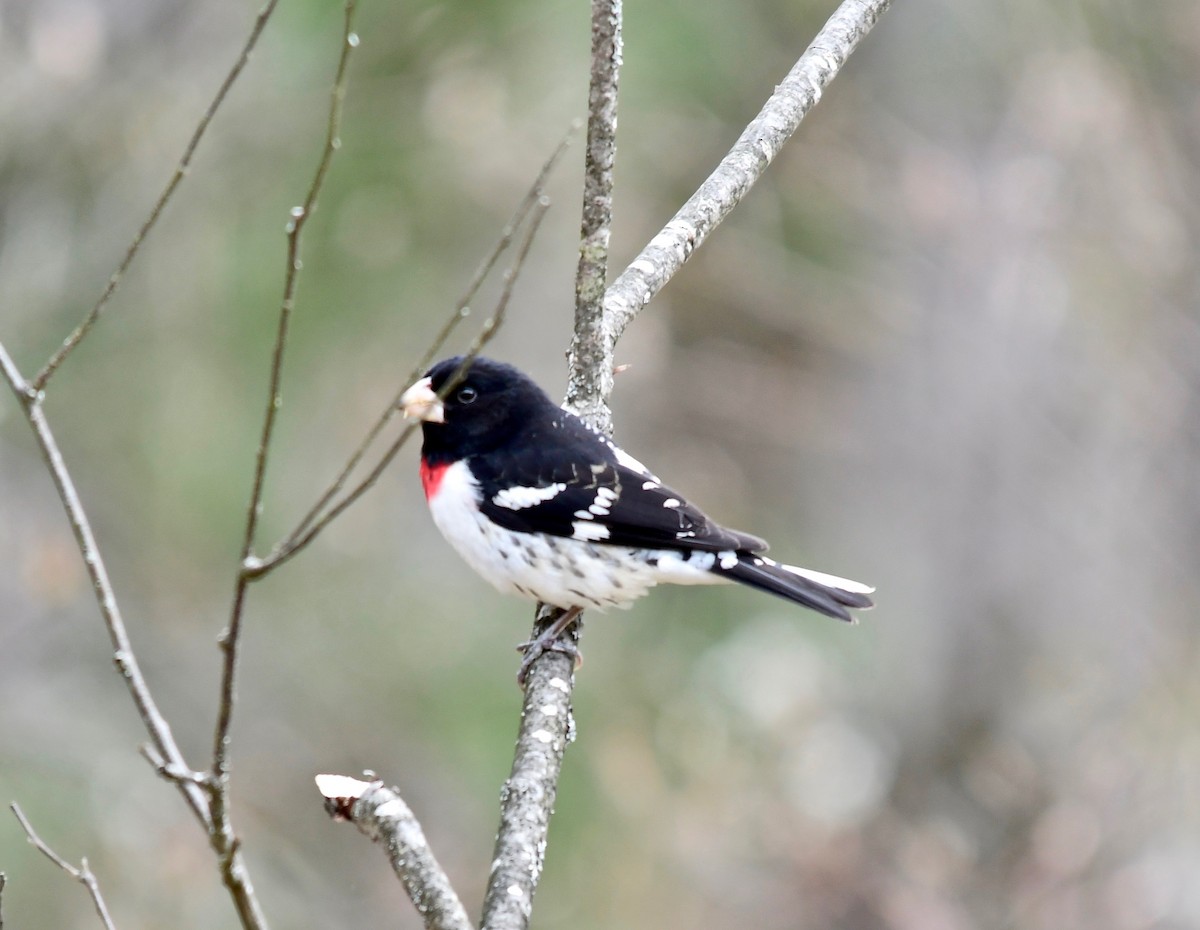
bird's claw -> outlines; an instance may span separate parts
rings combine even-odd
[[[576,621],[581,611],[576,608],[568,611],[530,640],[519,644],[516,648],[523,656],[517,675],[517,682],[520,687],[524,687],[529,672],[535,662],[546,652],[558,652],[573,658],[576,670],[582,665],[582,655],[578,647],[569,635],[569,629]]]
[[[554,639],[548,642],[543,642],[539,638],[517,645],[517,650],[523,652],[523,657],[517,675],[517,682],[520,687],[524,687],[529,672],[535,662],[546,652],[557,652],[571,657],[574,661],[574,666],[577,670],[582,664],[582,654],[576,645],[568,640]]]

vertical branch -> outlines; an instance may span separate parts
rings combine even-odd
[[[533,665],[526,679],[522,714],[511,773],[501,795],[501,821],[484,903],[482,925],[487,930],[526,930],[544,859],[548,831],[565,749],[574,737],[571,697],[574,682],[572,657],[551,651],[543,654]],[[591,70],[580,256],[577,273],[575,325],[570,356],[567,402],[595,427],[611,432],[611,416],[606,403],[612,380],[612,341],[603,332],[603,298],[605,290],[612,209],[612,188],[617,110],[617,89],[621,55],[622,0],[593,0]],[[534,627],[534,636],[554,621],[560,612],[541,604]],[[577,643],[580,626],[578,621],[569,633]]]
[[[611,433],[611,415],[606,403],[612,388],[614,341],[604,332],[602,307],[606,285],[612,213],[613,170],[615,161],[619,69],[622,61],[621,0],[594,1],[591,26],[592,58],[579,261],[577,267],[575,321],[569,357],[569,377],[565,404],[602,432]]]
[[[236,678],[241,629],[248,586],[255,577],[253,552],[262,508],[267,465],[278,412],[282,404],[282,378],[284,358],[300,269],[300,248],[303,229],[315,209],[335,151],[341,143],[338,137],[345,93],[349,57],[359,40],[352,27],[357,0],[346,0],[341,50],[332,89],[323,149],[303,204],[292,209],[287,229],[287,262],[284,287],[270,369],[267,404],[258,447],[229,624],[219,639],[224,655],[211,770],[212,844],[218,855],[222,878],[233,896],[245,926],[266,927],[266,923],[241,860],[239,844],[229,813],[230,730],[236,699]]]

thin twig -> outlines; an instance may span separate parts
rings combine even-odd
[[[363,480],[327,511],[303,534],[290,544],[286,544],[266,558],[259,560],[249,559],[245,561],[244,573],[249,578],[260,577],[292,558],[306,547],[334,520],[373,486],[402,447],[417,429],[417,424],[411,424],[405,428]],[[476,356],[497,332],[506,315],[507,308],[518,274],[526,259],[534,238],[550,202],[543,196],[537,202],[528,227],[511,264],[503,276],[504,285],[492,315],[483,325],[465,355],[466,361]]]
[[[599,333],[612,349],[626,327],[670,279],[711,232],[743,198],[816,103],[859,42],[888,7],[891,0],[844,0],[716,169],[607,290],[604,300],[604,323]],[[611,374],[604,374],[604,400],[612,390]]]
[[[392,866],[429,930],[473,930],[470,920],[448,877],[431,850],[419,822],[396,790],[387,788],[379,781],[368,782],[340,775],[317,775],[316,782],[326,801],[326,809],[335,819],[352,821],[364,835],[386,848]]]
[[[501,817],[481,919],[485,930],[526,930],[531,916],[533,898],[541,874],[549,826],[565,749],[574,737],[571,697],[574,685],[573,658],[549,650],[536,660],[525,679],[523,708],[511,772],[502,793]],[[618,87],[622,42],[622,0],[593,0],[591,24],[591,69],[580,252],[576,281],[576,302],[567,401],[594,427],[611,433],[611,421],[602,384],[612,377],[612,343],[600,337],[610,238]],[[533,640],[560,615],[560,610],[540,604],[533,629]],[[580,618],[568,633],[577,645],[582,629]]]
[[[186,768],[185,760],[175,741],[168,723],[159,710],[140,670],[104,560],[85,511],[41,405],[42,393],[33,391],[23,379],[4,346],[0,343],[0,370],[24,410],[62,503],[82,557],[112,645],[114,662],[132,697],[137,710],[157,752],[172,766]],[[178,784],[192,812],[206,829],[212,826],[206,798],[196,786]]]
[[[212,789],[212,780],[211,773],[207,771],[196,771],[172,765],[162,758],[154,747],[143,743],[139,748],[139,752],[151,765],[160,776],[166,780],[177,783],[185,783],[197,786],[209,793]]]
[[[471,302],[503,253],[511,243],[516,231],[525,220],[530,211],[543,196],[546,180],[566,150],[577,128],[577,123],[567,133],[544,164],[511,218],[502,231],[490,254],[482,261],[461,297],[421,358],[331,485],[326,489],[296,527],[263,562],[270,564],[281,550],[292,547],[342,489],[387,424],[397,415],[400,396],[426,369],[457,326],[469,317]]]
[[[77,868],[66,861],[56,853],[38,836],[18,805],[14,802],[10,807],[26,835],[30,843],[62,870],[85,886],[91,897],[94,906],[104,926],[109,930],[115,929],[96,878],[90,869],[86,858],[81,858],[81,865]],[[4,887],[0,880],[0,891]]]
[[[250,498],[229,623],[219,640],[224,654],[211,771],[212,843],[218,855],[223,880],[230,891],[245,926],[266,927],[266,922],[240,858],[238,839],[229,814],[230,731],[236,700],[236,673],[247,589],[253,577],[244,568],[252,558],[262,506],[268,457],[282,395],[283,362],[300,269],[300,249],[303,230],[316,205],[335,152],[340,147],[339,132],[350,55],[359,43],[352,26],[357,0],[346,0],[341,48],[331,92],[324,143],[315,172],[302,205],[292,209],[287,229],[287,262],[284,287],[270,369],[268,395],[261,435],[257,450]]]
[[[176,189],[186,176],[193,156],[209,125],[247,63],[257,42],[279,0],[269,0],[259,14],[239,55],[195,129],[170,180],[160,195],[149,215],[131,242],[120,264],[112,275],[99,299],[76,329],[68,336],[31,383],[35,391],[42,391],[49,379],[88,333],[117,289],[145,239],[160,217]]]

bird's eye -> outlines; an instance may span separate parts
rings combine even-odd
[[[478,390],[469,385],[464,385],[458,389],[456,396],[457,401],[464,404],[471,404],[478,398]]]

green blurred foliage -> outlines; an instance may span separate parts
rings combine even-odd
[[[569,751],[534,921],[538,927],[1156,928],[1200,926],[1197,648],[1200,410],[1196,69],[1200,17],[1194,3],[1034,2],[988,6],[905,0],[869,36],[761,184],[623,338],[615,406],[618,438],[720,519],[771,538],[781,557],[878,583],[880,608],[849,629],[742,590],[661,590],[626,614],[590,616],[577,695],[578,742]],[[317,164],[342,20],[337,2],[282,3],[174,200],[94,332],[51,383],[46,407],[104,548],[143,668],[193,765],[209,753],[218,672],[217,633],[226,619],[283,280],[285,223]],[[412,449],[315,546],[251,591],[234,741],[235,814],[263,903],[276,928],[420,923],[375,848],[321,812],[311,775],[371,768],[403,790],[472,911],[481,895],[519,708],[511,646],[528,632],[530,608],[495,596],[459,564],[424,514]],[[340,152],[307,235],[262,529],[268,542],[294,525],[392,396],[570,121],[585,114],[588,42],[586,4],[362,3]],[[11,0],[0,7],[0,340],[31,373],[96,300],[251,27],[255,5],[127,0]],[[233,926],[204,838],[135,751],[144,736],[119,680],[63,515],[18,409],[0,399],[0,797],[17,802],[66,858],[89,857],[121,928]],[[628,5],[613,250],[621,268],[708,173],[830,12],[815,3],[670,3]],[[493,349],[560,393],[571,320],[581,158],[577,147],[550,184],[554,203]],[[26,846],[14,820],[0,821],[5,916],[14,928],[93,927],[86,896]],[[493,280],[469,325],[477,325],[498,290]]]

